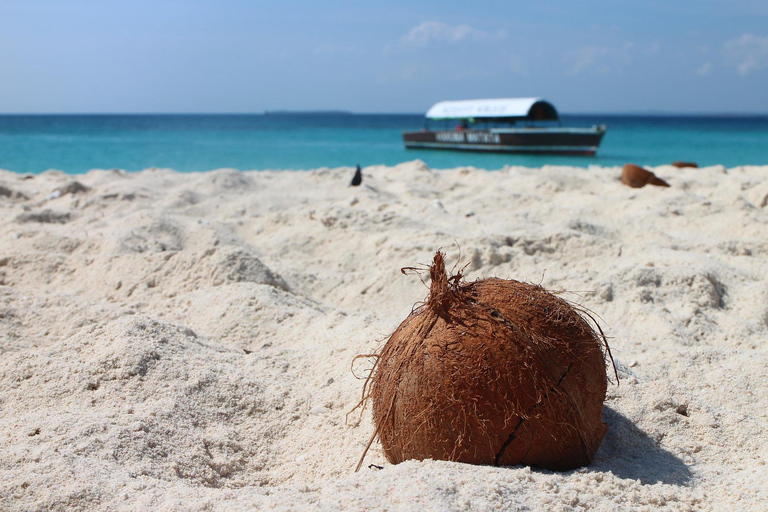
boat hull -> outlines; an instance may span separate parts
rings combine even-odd
[[[403,139],[407,149],[437,149],[513,153],[583,155],[595,155],[607,127],[601,125],[590,128],[515,128],[507,129],[403,132]]]

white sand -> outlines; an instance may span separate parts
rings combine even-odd
[[[136,174],[101,170],[75,177],[52,171],[31,178],[0,171],[0,510],[510,510],[765,510],[767,505],[768,312],[768,167],[686,169],[654,168],[672,187],[631,189],[619,183],[619,168],[511,168],[495,172],[472,169],[433,171],[418,161],[391,168],[368,167],[361,188],[348,187],[352,169],[240,173],[229,169],[192,175],[152,169]],[[389,465],[375,444],[358,474],[352,472],[373,429],[370,412],[344,417],[359,399],[362,383],[350,370],[354,355],[374,351],[427,291],[416,276],[402,276],[399,268],[429,261],[440,246],[455,263],[459,245],[471,278],[493,276],[538,282],[591,309],[602,317],[622,381],[609,387],[604,416],[610,429],[591,467],[559,474],[525,467],[499,468],[430,461]],[[75,180],[91,189],[66,188]]]

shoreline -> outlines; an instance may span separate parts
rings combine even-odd
[[[35,177],[54,176],[82,177],[94,174],[112,173],[122,175],[140,175],[144,173],[167,173],[187,176],[226,172],[235,172],[243,174],[256,173],[312,173],[332,171],[337,172],[354,172],[355,165],[325,167],[324,166],[309,168],[281,168],[271,167],[244,169],[232,167],[213,167],[205,170],[181,171],[172,167],[152,166],[136,170],[129,170],[121,168],[94,168],[81,172],[68,172],[54,167],[38,172],[17,171],[0,168],[0,179],[13,180],[17,178],[31,179]],[[361,167],[372,172],[412,165],[423,167],[436,172],[472,171],[493,173],[500,172],[512,172],[520,170],[534,171],[539,170],[559,170],[590,171],[621,172],[622,165],[602,165],[595,163],[587,163],[583,166],[569,164],[521,165],[506,164],[499,167],[485,168],[469,165],[458,165],[450,167],[431,167],[422,160],[417,158],[410,160],[405,160],[396,165],[376,164]],[[765,168],[768,164],[745,164],[735,165],[713,164],[700,166],[693,169],[703,171],[729,172]],[[652,165],[639,161],[635,164],[650,170],[673,173],[681,169],[669,163]],[[591,157],[582,157],[587,162]]]
[[[9,510],[67,507],[78,509],[389,509],[421,507],[442,510],[528,507],[541,510],[616,509],[704,510],[733,507],[758,511],[768,499],[763,406],[768,400],[768,165],[679,169],[669,166],[648,167],[672,186],[632,189],[620,184],[620,167],[511,167],[488,171],[468,167],[436,170],[416,160],[392,167],[364,166],[362,186],[349,187],[354,167],[287,172],[220,169],[203,172],[94,170],[74,175],[51,170],[31,176],[0,170],[0,462],[0,509]],[[469,280],[493,276],[537,283],[595,312],[609,339],[621,385],[609,384],[603,416],[609,430],[591,466],[562,474],[525,467],[502,468],[433,461],[389,464],[375,442],[358,474],[352,472],[373,430],[370,411],[345,417],[359,400],[363,384],[350,369],[354,356],[373,352],[428,292],[417,276],[402,276],[400,268],[428,263],[438,247],[448,253],[449,268],[461,257]]]

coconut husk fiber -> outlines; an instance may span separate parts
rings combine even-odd
[[[443,253],[438,251],[429,270],[431,281],[429,298],[403,321],[384,346],[363,391],[370,395],[377,435],[388,460],[395,464],[408,459],[437,459],[477,464],[508,465],[527,464],[553,470],[567,470],[590,464],[606,431],[601,414],[607,383],[602,339],[571,304],[530,283],[492,278],[464,284],[461,274],[449,277],[446,272]]]

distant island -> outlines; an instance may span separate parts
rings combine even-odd
[[[350,116],[354,114],[348,111],[334,110],[321,110],[303,111],[281,110],[265,110],[263,115],[278,115],[285,116],[296,115],[300,115],[304,116],[309,115],[325,116],[326,115],[346,115]]]

